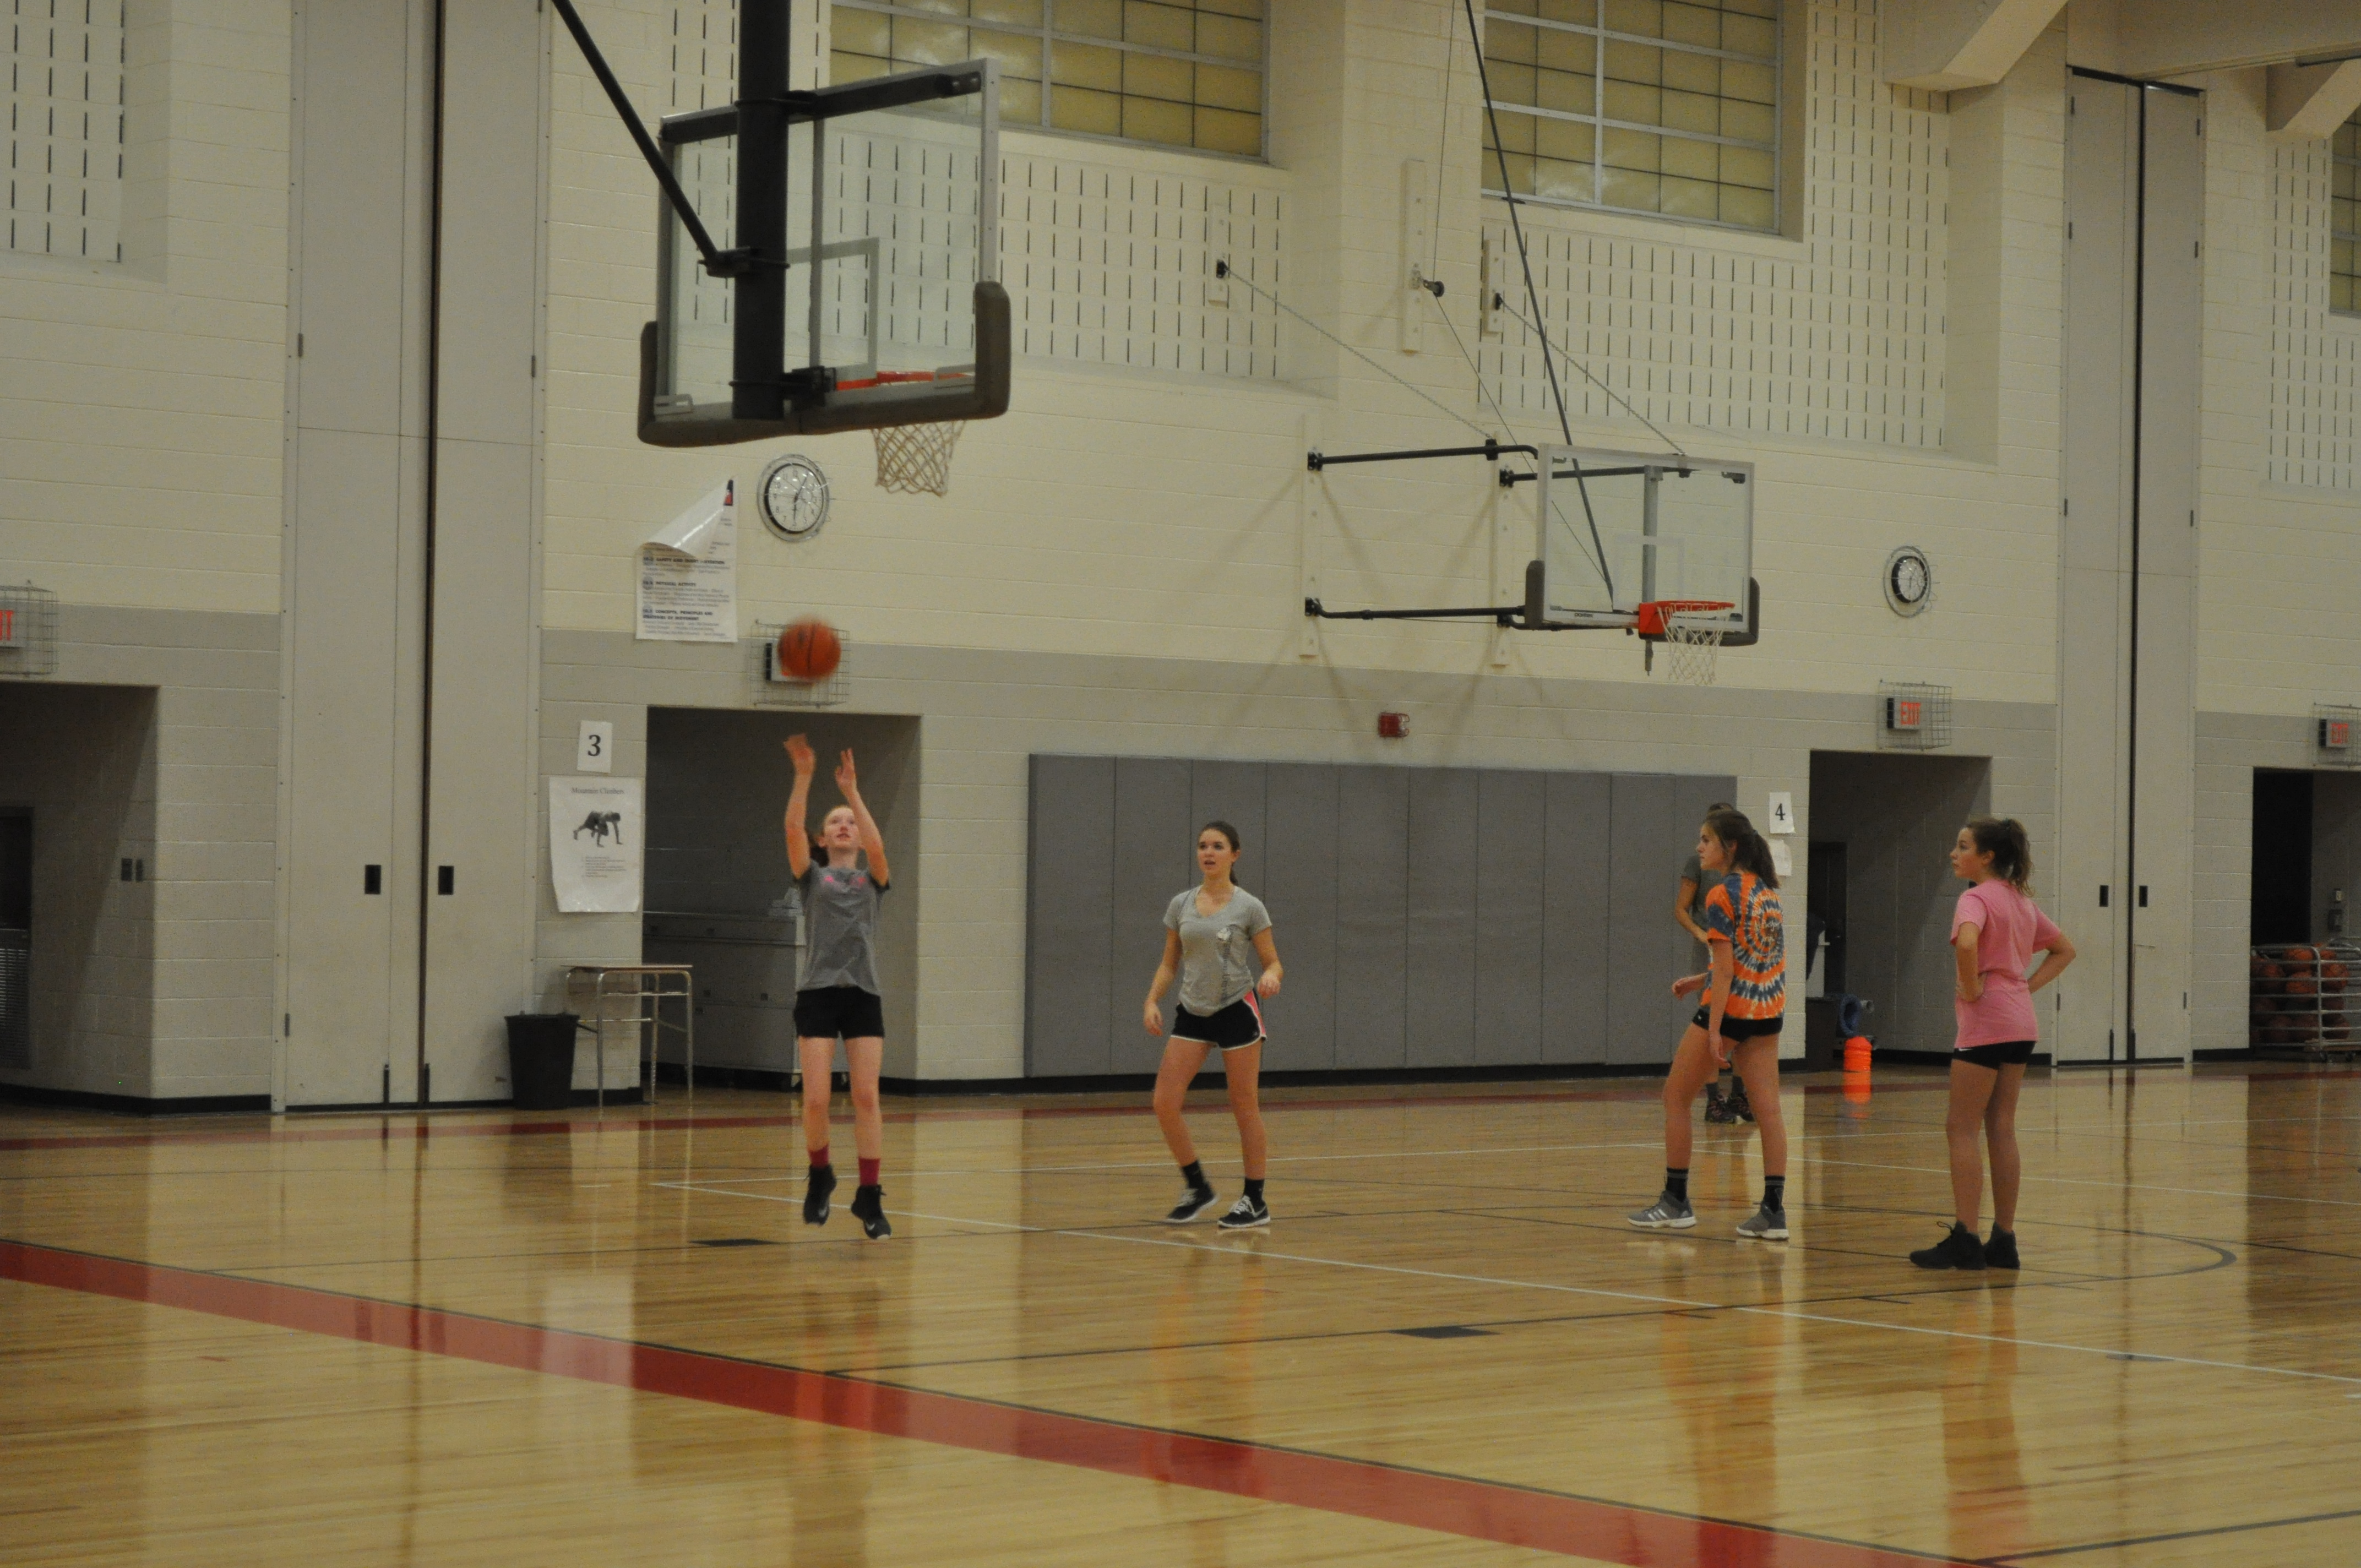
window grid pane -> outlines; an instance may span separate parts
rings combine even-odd
[[[2332,141],[2330,309],[2339,313],[2361,313],[2361,115],[2339,127]]]
[[[1485,57],[1496,114],[1487,117],[1482,189],[1544,203],[1600,207],[1759,230],[1778,226],[1778,0],[1493,0],[1485,19]]]
[[[1235,156],[1264,156],[1265,0],[833,0],[831,81],[840,83],[924,66],[988,56],[1002,66],[1001,122]]]

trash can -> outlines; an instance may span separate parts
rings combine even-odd
[[[519,1109],[542,1110],[566,1109],[570,1105],[578,1015],[569,1013],[510,1015],[506,1018],[513,1105]]]

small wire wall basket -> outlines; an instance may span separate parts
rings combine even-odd
[[[57,599],[52,592],[27,585],[0,586],[0,678],[37,678],[55,674],[58,663],[59,618]]]
[[[780,670],[778,659],[779,639],[787,623],[756,624],[757,636],[749,640],[750,701],[753,706],[792,708],[821,708],[840,706],[849,696],[848,672],[851,658],[851,641],[838,631],[840,652],[836,669],[828,676],[813,681],[797,680]]]

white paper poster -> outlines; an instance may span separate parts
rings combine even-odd
[[[637,913],[641,910],[644,836],[643,780],[638,778],[554,777],[549,778],[549,829],[553,890],[561,913]]]
[[[734,642],[739,635],[735,590],[735,528],[734,481],[725,481],[645,539],[638,554],[636,638],[642,640]]]
[[[1767,817],[1764,828],[1766,835],[1792,835],[1795,828],[1792,792],[1776,791],[1769,793]]]

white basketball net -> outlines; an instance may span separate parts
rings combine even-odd
[[[1667,656],[1667,678],[1671,683],[1701,685],[1715,684],[1719,651],[1729,626],[1716,616],[1675,613],[1665,616],[1663,647]]]
[[[877,486],[906,494],[930,493],[939,497],[948,494],[952,452],[964,426],[961,421],[881,427],[873,430],[877,459]]]

